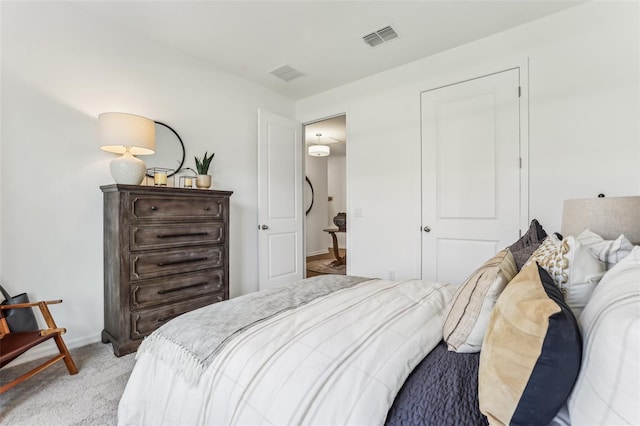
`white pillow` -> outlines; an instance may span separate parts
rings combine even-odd
[[[587,229],[576,237],[582,245],[588,247],[591,252],[600,260],[605,263],[607,269],[611,269],[610,268],[629,254],[633,248],[633,244],[622,234],[614,240],[605,240],[599,235]]]
[[[568,402],[570,416],[572,424],[619,424],[640,425],[640,410],[637,405],[640,400],[640,365],[638,358],[640,351],[640,246],[636,246],[629,255],[607,272],[593,293],[580,318],[579,323],[583,336],[583,356],[580,373]]]
[[[572,236],[566,237],[562,241],[553,233],[547,237],[540,246],[532,255],[525,265],[536,262],[547,271],[564,294],[565,300],[577,319],[588,301],[595,287],[605,273],[605,266],[591,252]]]

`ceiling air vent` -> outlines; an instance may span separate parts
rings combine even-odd
[[[390,27],[392,26],[387,26],[363,37],[363,41],[372,47],[376,46],[390,40],[398,37],[397,33]]]
[[[286,64],[279,67],[269,71],[270,73],[284,81],[288,82],[296,78],[303,76],[304,74],[290,66]]]

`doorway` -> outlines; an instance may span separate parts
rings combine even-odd
[[[305,221],[305,252],[307,268],[307,277],[325,274],[346,274],[347,225],[339,228],[336,224],[342,216],[334,223],[334,218],[340,213],[347,213],[346,175],[346,114],[336,116],[304,124],[303,129],[305,148]]]

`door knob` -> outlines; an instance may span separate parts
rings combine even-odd
[[[423,228],[424,232],[428,232],[427,233],[431,231],[431,228],[428,226],[426,226]]]
[[[266,230],[270,228],[266,225],[261,225],[261,229],[264,230]]]

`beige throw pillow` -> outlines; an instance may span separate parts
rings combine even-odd
[[[480,351],[491,312],[498,298],[506,286],[517,273],[515,261],[510,251],[506,249],[501,251],[494,257],[486,262],[471,275],[457,290],[449,307],[449,312],[444,324],[443,333],[449,350],[462,353],[471,353]]]
[[[478,394],[480,411],[487,416],[490,425],[548,425],[565,402],[576,380],[580,366],[581,350],[580,332],[575,318],[563,300],[561,293],[547,272],[533,263],[522,269],[501,294],[491,315],[480,356],[478,379]]]

